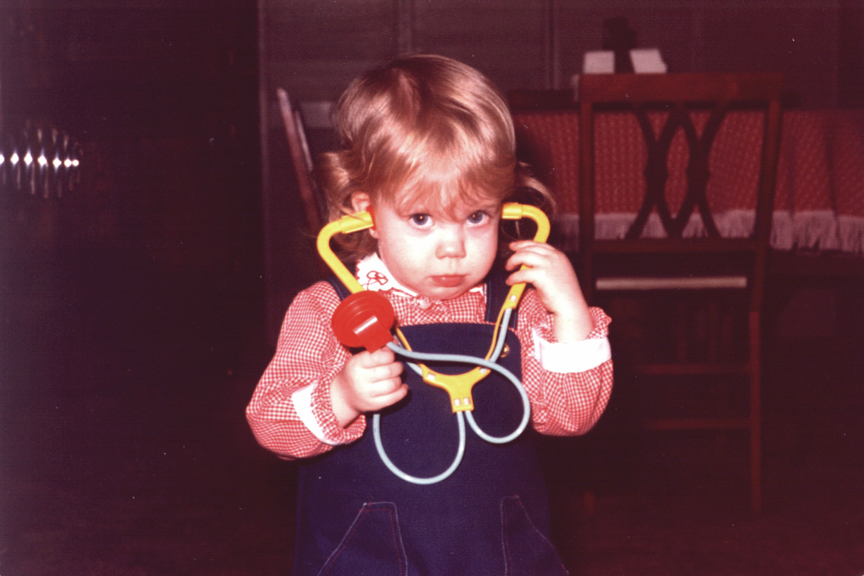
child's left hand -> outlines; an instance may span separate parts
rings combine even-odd
[[[509,248],[515,252],[507,261],[506,266],[507,271],[517,270],[507,278],[508,286],[524,282],[532,284],[536,290],[541,302],[554,319],[554,331],[556,339],[560,342],[573,342],[585,340],[593,328],[593,322],[572,265],[566,255],[548,244],[527,240],[511,242]],[[516,270],[521,266],[527,267]]]

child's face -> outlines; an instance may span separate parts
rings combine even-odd
[[[405,213],[385,201],[374,207],[375,228],[370,232],[378,241],[378,253],[396,280],[406,287],[431,300],[444,300],[457,297],[480,283],[490,270],[496,257],[501,206],[497,201],[482,201],[474,205],[461,206],[450,216],[442,210],[416,207]]]

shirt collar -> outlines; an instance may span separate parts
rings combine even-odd
[[[358,281],[366,290],[373,291],[392,291],[398,294],[408,297],[415,298],[419,297],[419,294],[399,283],[388,269],[377,253],[373,253],[357,262],[356,269],[356,276]],[[481,283],[467,292],[478,292],[483,293],[485,285]]]

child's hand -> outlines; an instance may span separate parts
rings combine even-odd
[[[396,362],[394,353],[386,347],[372,353],[365,351],[352,356],[341,371],[334,379],[330,386],[331,401],[334,413],[340,426],[347,427],[362,413],[378,411],[399,401],[408,393],[408,387],[402,381],[400,376],[404,368],[400,362]]]
[[[574,270],[566,255],[549,245],[528,240],[512,242],[509,247],[515,252],[505,264],[508,271],[517,270],[509,277],[507,283],[511,286],[522,282],[531,283],[536,290],[542,304],[554,316],[554,331],[556,339],[560,342],[574,342],[586,339],[593,328],[593,322],[591,318]],[[516,270],[524,264],[527,268]]]

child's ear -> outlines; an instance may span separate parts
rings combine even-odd
[[[372,215],[371,199],[367,193],[361,192],[357,192],[351,195],[352,208],[356,212],[368,211]],[[377,231],[374,226],[368,231],[373,238],[378,238]],[[373,225],[374,223],[374,214],[373,216]]]
[[[364,192],[354,192],[351,197],[351,201],[354,212],[360,212],[367,211],[371,205],[371,200],[368,194]]]

